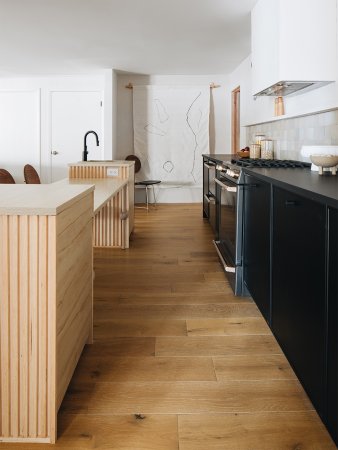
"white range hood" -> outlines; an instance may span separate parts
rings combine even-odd
[[[273,85],[253,95],[256,96],[285,96],[295,94],[299,94],[304,93],[309,91],[326,85],[332,82],[330,81],[279,81]]]
[[[252,92],[254,96],[282,96],[305,92],[335,81],[337,77],[337,0],[259,0],[253,9],[251,14],[252,36]]]

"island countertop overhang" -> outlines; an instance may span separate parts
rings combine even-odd
[[[53,183],[51,184],[31,185],[21,184],[6,184],[0,185],[0,194],[1,198],[0,205],[0,215],[22,215],[55,216],[82,198],[95,189],[95,186],[88,183],[79,185],[71,185],[59,183]]]

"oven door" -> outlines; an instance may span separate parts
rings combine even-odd
[[[208,218],[211,226],[216,236],[217,236],[216,206],[215,187],[216,164],[208,160],[204,160],[203,165],[203,217]]]
[[[234,182],[220,175],[218,179],[215,179],[216,185],[216,203],[218,222],[218,240],[214,242],[217,251],[229,281],[236,295],[243,295],[243,290],[241,249],[242,235],[241,231],[242,223],[241,191],[241,187]]]

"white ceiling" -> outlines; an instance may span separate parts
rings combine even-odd
[[[123,71],[150,74],[225,74],[234,69],[250,52],[250,11],[257,0],[0,0],[0,76],[8,76],[28,74],[36,75],[82,73],[96,72],[101,69],[113,68]]]

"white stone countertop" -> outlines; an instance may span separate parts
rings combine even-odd
[[[72,204],[92,191],[94,191],[94,186],[87,182],[80,185],[61,183],[60,182],[49,184],[0,184],[0,215],[57,215]]]
[[[54,185],[66,186],[73,187],[78,186],[93,185],[94,191],[94,213],[101,209],[108,200],[113,197],[126,185],[127,185],[128,181],[120,178],[110,178],[90,179],[92,178],[76,179],[77,178],[69,179],[67,178],[54,183]]]
[[[68,167],[87,166],[122,166],[120,167],[127,166],[132,166],[136,163],[134,161],[122,160],[95,160],[89,161],[91,160],[87,161],[81,161],[73,163],[68,164]]]

